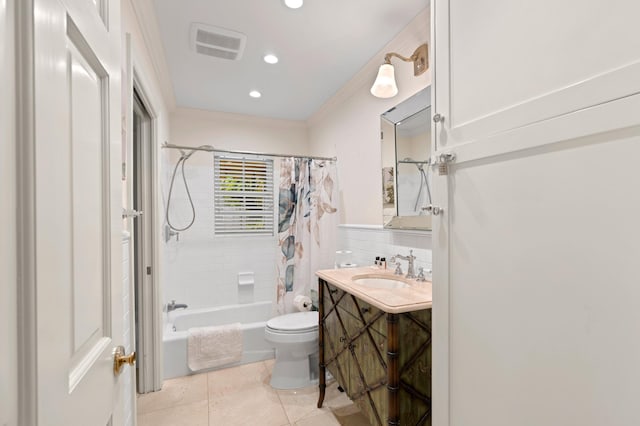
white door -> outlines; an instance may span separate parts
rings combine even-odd
[[[13,20],[15,3],[11,0],[0,2],[0,80],[6,89],[0,99],[0,207],[0,221],[7,230],[0,235],[0,405],[0,425],[17,425],[17,419],[17,344],[16,321],[17,313],[16,227],[16,209],[8,207],[16,205],[16,169],[15,160],[16,156],[15,129],[15,63],[14,34],[15,28]]]
[[[434,125],[436,154],[452,152],[457,156],[447,175],[434,177],[435,201],[445,212],[434,219],[434,323],[433,410],[435,426],[638,425],[637,386],[640,381],[640,270],[637,265],[640,254],[640,53],[639,1],[589,1],[433,0],[434,112],[445,118]]]
[[[120,99],[120,10],[118,0],[33,0],[34,82],[34,106],[35,214],[34,218],[37,338],[35,347],[37,363],[36,388],[38,425],[66,425],[93,426],[122,424],[122,380],[114,371],[114,348],[122,344],[121,188],[119,183],[121,158]]]

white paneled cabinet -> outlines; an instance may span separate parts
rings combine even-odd
[[[560,117],[640,92],[640,28],[637,24],[639,3],[627,0],[595,1],[568,0],[556,2],[550,0],[515,2],[508,0],[474,1],[458,0],[434,1],[434,43],[435,86],[434,111],[446,118],[438,127],[436,142],[438,149],[447,149],[473,142],[495,143],[498,135],[509,133],[510,140],[518,137],[517,130],[533,124]],[[514,141],[511,149],[504,147],[494,152],[522,149],[525,145]],[[528,144],[535,147],[541,142]]]
[[[640,257],[640,92],[640,3],[631,1],[589,2],[432,0],[433,27],[434,111],[445,118],[433,127],[435,153],[454,152],[456,157],[447,174],[434,177],[434,199],[445,211],[433,221],[434,300],[433,317],[434,337],[433,408],[434,424],[441,426],[584,425],[640,425],[640,413],[634,408],[640,376],[640,269],[634,266]]]

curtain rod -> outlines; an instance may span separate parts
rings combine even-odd
[[[430,164],[431,161],[429,160],[399,160],[396,162],[400,163],[415,164]]]
[[[188,151],[196,151],[217,152],[237,154],[248,155],[266,156],[287,158],[291,157],[296,158],[306,158],[320,160],[337,161],[337,157],[326,157],[314,156],[296,155],[292,155],[269,153],[264,153],[248,151],[232,150],[214,148],[213,146],[207,145],[198,147],[186,146],[171,144],[165,142],[162,146],[162,148],[178,149]]]

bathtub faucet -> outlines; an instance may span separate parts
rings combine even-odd
[[[186,304],[177,304],[173,299],[170,303],[168,303],[166,308],[168,313],[177,309],[185,309],[189,306]]]

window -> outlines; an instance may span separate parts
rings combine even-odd
[[[274,235],[274,218],[273,161],[265,159],[232,158],[220,156],[214,156],[214,235]]]

